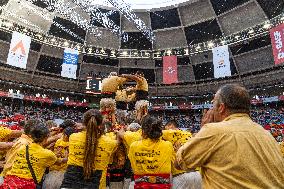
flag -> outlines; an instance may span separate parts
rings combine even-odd
[[[77,66],[78,62],[79,54],[78,50],[77,50],[66,48],[64,51],[64,57],[62,67],[61,76],[64,77],[76,79]]]
[[[276,65],[279,64],[284,63],[284,24],[282,24],[275,27],[270,30],[270,34],[273,51],[274,59],[274,61]]]
[[[177,60],[177,56],[164,56],[163,59],[163,82],[164,84],[168,84],[177,83],[178,81]]]
[[[9,64],[9,65],[21,68],[26,69],[26,68],[28,57],[30,47],[31,39],[30,37],[23,34],[17,32],[13,32],[9,51],[7,60],[7,64]]]
[[[213,55],[214,73],[214,77],[217,78],[228,76],[231,76],[231,72],[230,65],[229,55],[228,46],[226,45],[224,46],[222,46],[213,48]]]

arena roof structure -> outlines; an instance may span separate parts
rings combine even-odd
[[[1,74],[0,79],[26,83],[32,83],[37,86],[62,89],[72,91],[84,91],[87,76],[94,75],[104,76],[113,71],[121,73],[131,73],[137,70],[143,70],[150,85],[150,91],[152,95],[169,95],[200,94],[216,90],[219,85],[230,82],[240,82],[249,88],[257,86],[272,85],[283,81],[284,76],[283,65],[274,66],[269,29],[275,24],[284,22],[284,0],[229,0],[225,1],[215,0],[163,0],[158,3],[154,0],[149,1],[125,0],[125,7],[117,7],[120,0],[97,1],[81,0],[5,0],[0,3],[1,8],[0,47]],[[26,70],[10,67],[6,63],[12,31],[19,31],[32,37],[31,49]],[[217,45],[222,43],[229,44],[232,76],[216,80],[213,76],[213,57],[210,45]],[[64,47],[78,48],[80,50],[79,67],[76,80],[62,78],[60,74]],[[178,54],[178,77],[179,83],[175,85],[162,85],[162,55]]]

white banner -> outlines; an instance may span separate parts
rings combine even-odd
[[[28,57],[30,47],[31,39],[30,37],[23,34],[17,32],[13,32],[9,53],[8,52],[7,64],[9,64],[9,65],[21,68],[26,69],[26,68]]]
[[[64,77],[76,79],[76,76],[77,66],[79,54],[78,50],[77,50],[66,48],[64,51],[64,58],[62,66],[61,76]]]
[[[226,45],[224,46],[222,46],[213,48],[213,55],[214,73],[214,77],[217,78],[228,76],[231,76],[231,72],[230,65],[229,55],[228,46]]]
[[[24,99],[24,95],[23,94],[9,93],[8,92],[8,97],[13,98],[20,99]]]

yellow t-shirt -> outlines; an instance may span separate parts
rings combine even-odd
[[[163,139],[170,142],[174,145],[177,141],[181,143],[182,144],[186,143],[192,136],[193,135],[189,132],[180,130],[163,130],[163,132],[162,139]]]
[[[1,126],[0,127],[0,142],[8,141],[7,140],[7,136],[11,134],[12,132],[12,130],[8,128]]]
[[[116,140],[116,134],[113,132],[107,132],[109,133],[105,133],[105,136],[109,137],[114,140]]]
[[[44,148],[38,144],[34,143],[33,143],[29,145],[29,158],[36,176],[38,182],[40,182],[47,167],[49,167],[55,163],[57,159],[57,158],[53,152]],[[29,179],[33,179],[33,178],[28,167],[27,161],[26,158],[26,147],[27,146],[23,145],[18,152],[14,161],[14,163],[11,170],[7,172],[7,175],[13,175],[22,178]]]
[[[180,130],[163,130],[163,132],[162,139],[170,142],[174,145],[176,143],[180,143],[182,145],[186,143],[192,136],[193,135],[189,132],[184,131]],[[175,175],[184,173],[187,171],[176,169],[173,165],[172,174],[173,175]]]
[[[116,93],[115,100],[121,102],[127,102],[128,95],[127,97],[127,92],[124,88],[124,90],[117,90]]]
[[[102,170],[103,172],[102,174],[100,188],[105,188],[106,180],[106,171],[112,155],[117,148],[118,144],[117,141],[107,136],[103,135],[99,138],[96,153],[94,165],[93,169],[96,170]],[[72,134],[69,139],[69,153],[67,165],[73,165],[83,167],[84,154],[86,135],[86,131],[82,131],[82,132]]]
[[[140,78],[136,80],[137,83],[136,88],[137,90],[141,90],[149,92],[148,91],[148,85],[147,80],[143,77],[138,77]]]
[[[123,139],[123,143],[126,148],[128,154],[130,146],[133,142],[134,142],[138,141],[142,139],[142,131],[141,129],[135,132],[127,131],[124,134]]]
[[[57,158],[65,158],[65,154],[68,153],[69,143],[70,142],[66,142],[62,139],[64,138],[61,138],[57,140],[54,146],[54,152],[57,156]],[[67,163],[63,163],[59,165],[55,164],[52,166],[50,168],[51,172],[52,170],[61,171],[65,171],[67,167]],[[57,154],[56,152],[57,150]]]
[[[15,142],[11,149],[10,148],[8,152],[7,150],[6,158],[5,159],[6,163],[5,164],[2,172],[2,176],[5,176],[9,170],[11,170],[13,164],[16,157],[17,153],[21,147],[27,145],[27,144],[31,144],[33,141],[30,137],[24,134],[23,133],[19,139]]]
[[[101,92],[113,92],[115,93],[120,85],[124,85],[122,84],[125,83],[127,79],[122,77],[116,76],[113,76],[106,78],[102,80],[102,87]]]
[[[128,155],[134,174],[138,175],[153,174],[170,174],[172,170],[172,165],[175,159],[175,153],[173,147],[173,146],[170,142],[161,140],[155,141],[150,140],[152,139],[142,139],[141,141],[137,141],[132,144],[131,144]]]

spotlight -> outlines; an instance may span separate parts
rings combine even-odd
[[[210,48],[214,47],[214,43],[213,42],[209,42],[208,45],[209,49]]]
[[[265,29],[269,29],[271,26],[271,24],[269,23],[267,23],[263,25],[264,30]]]
[[[127,51],[123,51],[122,54],[122,55],[127,56],[128,52]]]
[[[254,30],[252,29],[248,31],[248,34],[253,34],[254,32]]]
[[[66,41],[62,44],[66,47],[70,46],[69,45],[69,42],[67,41]]]

